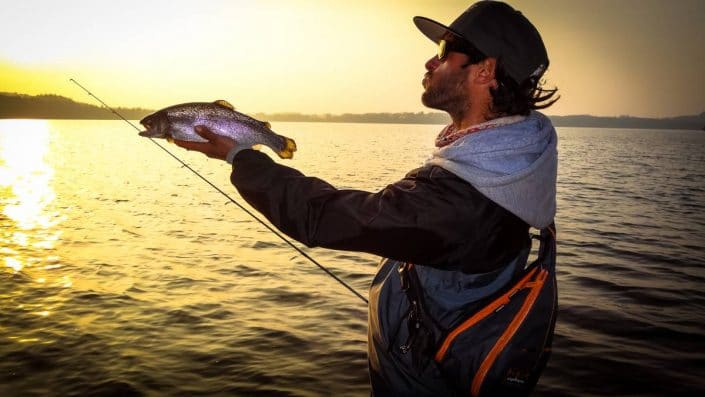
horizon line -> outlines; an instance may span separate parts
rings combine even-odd
[[[345,112],[341,113],[332,113],[328,112],[320,113],[307,113],[299,111],[278,111],[272,112],[256,111],[250,113],[252,114],[279,115],[321,116],[329,116],[333,117],[351,115],[384,114],[438,114],[449,115],[444,111],[433,109],[426,111],[370,111],[358,113]],[[699,116],[705,115],[705,109],[699,113],[685,114],[683,113],[675,115],[658,117],[654,116],[637,116],[628,114],[612,115],[597,115],[588,113],[576,114],[566,114],[562,115],[543,112],[546,116],[553,117],[574,117],[585,116],[599,118],[626,118],[649,119],[655,120]],[[81,102],[73,98],[53,93],[31,94],[16,92],[0,91],[0,95],[5,94],[20,96],[33,97],[52,96],[67,99],[79,104],[101,107],[103,107],[95,103],[85,102]],[[156,111],[160,110],[148,107],[138,106],[110,106],[116,109],[133,110]]]

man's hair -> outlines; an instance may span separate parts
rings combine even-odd
[[[542,88],[546,82],[539,77],[530,77],[520,84],[515,81],[505,70],[499,59],[495,68],[495,78],[498,84],[497,88],[490,90],[492,98],[492,103],[490,107],[490,112],[497,117],[513,115],[528,115],[531,110],[535,110],[547,108],[560,99],[560,95],[554,97],[558,90],[557,88],[549,89]],[[488,58],[486,55],[469,42],[461,39],[455,39],[461,41],[466,54],[469,58],[468,62],[462,66],[464,68],[472,64],[478,63]]]
[[[549,107],[559,99],[559,95],[555,97],[558,89],[543,89],[545,81],[538,77],[530,77],[520,84],[518,83],[507,74],[500,62],[496,62],[495,77],[498,83],[497,88],[489,89],[492,97],[492,102],[490,110],[495,116],[520,115],[528,115],[531,110],[543,109]]]

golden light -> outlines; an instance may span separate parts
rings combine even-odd
[[[9,188],[9,192],[1,197],[5,203],[3,210],[3,214],[15,222],[17,230],[29,230],[37,228],[46,229],[52,225],[51,216],[44,211],[45,207],[54,199],[54,193],[50,186],[50,182],[53,176],[53,169],[43,160],[48,150],[49,132],[47,121],[21,120],[4,123],[7,130],[0,134],[0,186],[4,192]],[[21,234],[15,233],[17,244],[26,245]]]
[[[0,133],[0,224],[2,228],[0,235],[1,254],[5,267],[14,272],[26,271],[33,264],[38,262],[38,258],[31,252],[51,250],[59,238],[59,231],[53,230],[55,225],[61,219],[50,209],[56,195],[51,185],[55,170],[45,161],[48,153],[50,133],[48,122],[41,120],[4,120]]]
[[[14,258],[10,257],[7,257],[3,259],[5,259],[5,263],[6,267],[12,268],[14,272],[18,272],[22,270],[24,266],[23,265],[20,261]]]

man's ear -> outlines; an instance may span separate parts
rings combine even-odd
[[[475,77],[475,81],[479,84],[485,84],[496,85],[495,77],[495,73],[497,64],[497,59],[489,57],[482,61],[477,64],[477,72]]]

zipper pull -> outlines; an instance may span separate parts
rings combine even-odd
[[[398,271],[400,279],[400,286],[402,291],[407,291],[409,287],[409,282],[407,270],[407,264],[405,263],[400,263],[398,266]]]
[[[421,325],[419,319],[417,302],[413,300],[409,313],[407,321],[407,328],[409,333],[406,342],[399,347],[402,354],[407,354],[410,350],[416,338],[419,329]]]

